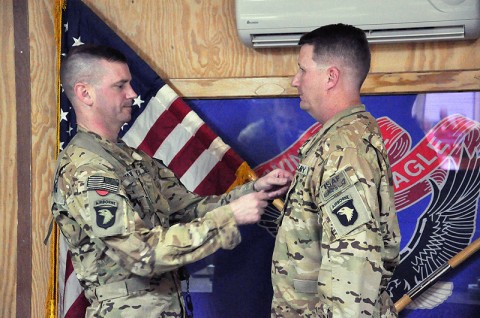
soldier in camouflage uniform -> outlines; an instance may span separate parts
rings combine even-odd
[[[186,313],[180,285],[179,268],[208,256],[220,248],[232,249],[242,241],[237,225],[257,222],[268,201],[286,192],[292,177],[286,171],[278,170],[222,196],[200,197],[188,191],[164,164],[128,146],[118,139],[118,133],[123,124],[130,120],[133,99],[137,96],[130,85],[131,77],[126,59],[121,53],[110,48],[94,46],[82,46],[71,52],[62,65],[61,73],[62,85],[75,110],[79,131],[59,157],[55,177],[52,212],[70,249],[75,272],[91,305],[87,309],[86,317],[185,317]]]
[[[399,260],[400,232],[394,204],[393,183],[387,152],[376,120],[365,109],[360,100],[360,89],[367,75],[370,65],[370,52],[364,32],[352,26],[340,24],[321,27],[302,37],[299,43],[301,47],[298,61],[299,69],[291,84],[298,88],[300,99],[300,107],[323,125],[322,129],[308,140],[299,150],[300,162],[286,197],[285,207],[278,221],[279,225],[272,262],[272,280],[274,291],[272,306],[272,317],[397,317],[396,312],[391,299],[385,289]]]

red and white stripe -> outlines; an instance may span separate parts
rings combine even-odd
[[[85,309],[88,305],[88,301],[83,294],[83,290],[75,274],[71,260],[70,254],[63,235],[59,235],[59,254],[58,275],[58,317],[63,318],[84,318]]]
[[[224,143],[205,123],[168,85],[164,85],[157,93],[155,97],[151,98],[145,110],[141,113],[127,133],[123,136],[123,140],[130,146],[141,150],[153,157],[159,159],[170,168],[188,189],[202,195],[223,193],[235,180],[235,173],[242,161],[229,146]],[[221,174],[221,178],[217,177]]]

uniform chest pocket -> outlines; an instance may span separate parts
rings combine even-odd
[[[88,177],[86,184],[79,188],[81,196],[85,196],[85,209],[79,209],[82,219],[90,230],[93,237],[106,237],[128,233],[134,229],[133,220],[133,214],[129,213],[124,195],[120,190],[119,185],[119,180],[105,176],[99,175],[93,175]],[[69,207],[78,203],[73,196],[68,203]]]
[[[313,182],[313,167],[303,164],[299,164],[296,175],[296,180],[295,193],[292,199],[298,201],[299,208],[304,212],[317,214],[319,211],[318,206],[316,203],[315,195],[316,191],[315,186]]]
[[[136,205],[136,209],[140,216],[146,223],[150,227],[161,225],[168,228],[169,222],[168,218],[169,212],[169,206],[167,200],[162,195],[158,184],[154,179],[154,168],[146,165],[142,162],[134,162],[134,168],[125,174],[123,184],[128,195]]]
[[[150,176],[149,169],[141,162],[134,162],[134,168],[128,171],[124,176],[122,183],[126,190],[128,195],[134,200],[140,200],[147,199],[148,207],[153,204],[154,198],[153,199],[154,193],[152,190],[154,186],[154,182],[152,177]]]

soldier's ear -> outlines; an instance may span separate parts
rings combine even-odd
[[[93,87],[87,83],[81,82],[79,82],[74,85],[73,90],[76,97],[76,98],[84,104],[90,106],[93,104],[94,100],[94,95],[95,93]]]
[[[338,82],[339,80],[340,72],[338,68],[334,66],[332,66],[327,69],[327,77],[328,75],[327,84],[328,88],[334,87]]]

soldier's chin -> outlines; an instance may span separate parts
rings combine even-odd
[[[308,102],[307,104],[305,101],[301,100],[299,105],[302,110],[305,110],[309,108]]]
[[[125,117],[128,117],[127,122],[130,121],[132,116],[131,117],[132,111],[132,107],[125,107],[126,111],[125,113]]]
[[[123,121],[125,125],[126,124],[129,123],[132,117],[130,112],[127,116],[126,114],[125,117]]]

